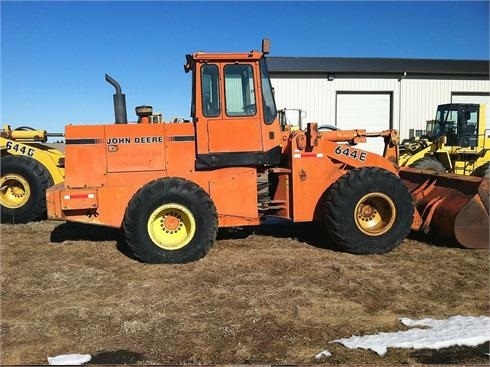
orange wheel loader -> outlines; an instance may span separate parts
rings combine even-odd
[[[197,53],[186,56],[185,72],[192,72],[191,122],[153,123],[151,106],[136,107],[137,123],[127,123],[125,97],[118,83],[106,74],[106,80],[115,87],[114,101],[115,123],[104,125],[68,125],[65,129],[65,182],[47,190],[48,218],[122,228],[129,246],[137,257],[148,263],[182,263],[196,260],[204,256],[215,241],[218,227],[257,225],[267,216],[274,216],[296,222],[324,221],[331,241],[349,252],[361,254],[384,253],[396,247],[408,234],[418,215],[407,187],[398,177],[398,133],[392,130],[375,133],[358,130],[319,132],[316,123],[308,123],[306,130],[294,130],[279,122],[265,57],[269,50],[269,41],[264,39],[261,50],[242,53]],[[382,136],[385,141],[384,157],[354,146],[372,136]]]

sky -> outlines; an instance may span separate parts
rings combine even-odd
[[[118,81],[126,95],[129,120],[137,120],[133,108],[139,105],[150,105],[167,120],[176,117],[189,118],[190,106],[191,77],[182,70],[186,55],[197,51],[247,51],[260,48],[263,37],[271,39],[271,56],[305,56],[458,59],[489,60],[489,1],[382,1],[378,2],[366,1],[270,1],[153,1],[147,2],[117,1],[32,1],[1,1],[1,123],[14,127],[29,126],[53,132],[63,132],[65,124],[113,123],[114,119],[112,100],[114,89],[104,79],[105,72]]]
[[[429,318],[418,320],[406,318],[401,318],[400,323],[410,328],[406,330],[389,333],[385,332],[370,335],[358,336],[331,341],[331,343],[339,343],[350,349],[360,348],[372,350],[382,357],[388,352],[388,348],[439,349],[457,345],[462,346],[477,346],[490,340],[490,317],[482,316],[453,316],[446,319],[438,320]],[[47,357],[48,363],[52,365],[79,365],[91,361],[91,354],[66,354],[53,357]],[[323,360],[333,355],[327,350],[323,350],[314,357],[318,360]]]

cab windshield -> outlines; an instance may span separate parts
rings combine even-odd
[[[430,137],[435,138],[447,135],[452,133],[453,134],[457,131],[453,131],[457,125],[459,109],[455,108],[450,108],[446,106],[440,106],[437,111],[435,121],[427,124],[427,132]]]
[[[448,105],[444,106],[439,106],[436,117],[431,130],[429,122],[427,125],[427,132],[429,136],[434,139],[442,136],[446,136],[446,143],[449,145],[458,145],[464,147],[476,145],[475,144],[478,132],[478,128],[477,124],[478,120],[478,110],[477,106],[469,105]]]

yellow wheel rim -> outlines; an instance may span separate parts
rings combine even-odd
[[[17,174],[8,174],[1,177],[0,182],[0,193],[1,203],[5,208],[15,209],[21,207],[27,203],[29,199],[31,194],[30,187],[29,183],[21,176]]]
[[[386,195],[381,193],[370,193],[361,198],[356,206],[354,214],[355,218],[355,222],[359,230],[370,236],[378,236],[384,234],[392,228],[396,218],[396,209],[393,200]]]
[[[196,222],[192,213],[185,207],[179,204],[172,203],[162,205],[153,211],[148,220],[147,227],[150,238],[159,247],[166,250],[177,250],[186,246],[194,237],[196,230]]]

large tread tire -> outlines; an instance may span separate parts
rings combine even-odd
[[[147,263],[185,263],[202,258],[209,250],[216,239],[218,226],[217,213],[215,206],[209,196],[201,187],[190,181],[178,178],[165,178],[153,181],[142,187],[132,198],[126,210],[123,223],[123,227],[126,237],[126,242],[137,257]],[[184,240],[176,243],[171,243],[177,234],[181,227],[184,234]],[[167,217],[174,227],[167,226]],[[157,222],[157,227],[152,227],[152,223]]]
[[[429,157],[425,157],[417,160],[409,166],[411,167],[420,169],[424,169],[436,172],[445,172],[446,170],[442,163],[439,161],[433,158]]]
[[[25,223],[37,220],[45,219],[47,211],[46,204],[46,189],[53,185],[53,180],[49,172],[43,164],[29,157],[21,156],[6,156],[1,158],[1,188],[1,223]]]
[[[406,238],[412,225],[414,208],[411,196],[399,177],[384,169],[373,167],[365,167],[351,170],[335,182],[326,192],[323,203],[324,219],[330,239],[338,246],[348,252],[358,254],[379,254],[388,252],[397,246]]]
[[[489,164],[488,162],[477,168],[473,171],[472,176],[481,177],[490,178],[490,162]]]

